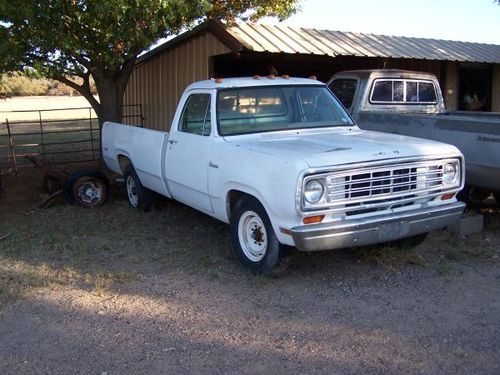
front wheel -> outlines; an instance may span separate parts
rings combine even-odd
[[[266,275],[270,274],[278,262],[279,256],[280,244],[273,229],[267,214],[263,206],[255,198],[249,197],[244,197],[235,206],[231,214],[230,225],[230,229],[233,247],[242,264],[254,272]]]

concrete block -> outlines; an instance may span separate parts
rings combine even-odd
[[[483,230],[484,224],[484,219],[482,214],[468,213],[463,214],[459,220],[447,228],[451,231],[461,236],[465,236],[479,233]]]

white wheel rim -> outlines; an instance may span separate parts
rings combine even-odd
[[[137,207],[139,199],[138,195],[137,188],[134,178],[132,176],[128,176],[127,178],[126,185],[128,198],[130,203],[133,207]]]
[[[246,211],[241,216],[238,223],[238,236],[241,248],[245,256],[250,260],[254,262],[257,262],[263,259],[266,254],[268,243],[268,239],[265,225],[259,215],[252,211]]]

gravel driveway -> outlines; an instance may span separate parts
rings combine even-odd
[[[87,373],[91,374],[154,373],[291,373],[500,374],[500,220],[497,208],[487,209],[486,231],[478,235],[461,238],[445,231],[434,233],[414,251],[404,252],[385,249],[351,250],[313,254],[293,254],[273,279],[254,276],[241,268],[230,247],[228,227],[182,205],[163,201],[150,213],[137,212],[128,208],[120,191],[116,191],[107,205],[95,210],[69,206],[61,202],[46,210],[35,208],[38,200],[37,175],[5,179],[5,193],[0,204],[0,234],[10,232],[12,236],[0,241],[0,277],[3,282],[3,311],[0,317],[0,372],[6,374],[31,373]]]

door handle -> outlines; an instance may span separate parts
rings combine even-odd
[[[169,139],[168,141],[170,144],[174,144],[178,143],[178,141],[173,139]]]

